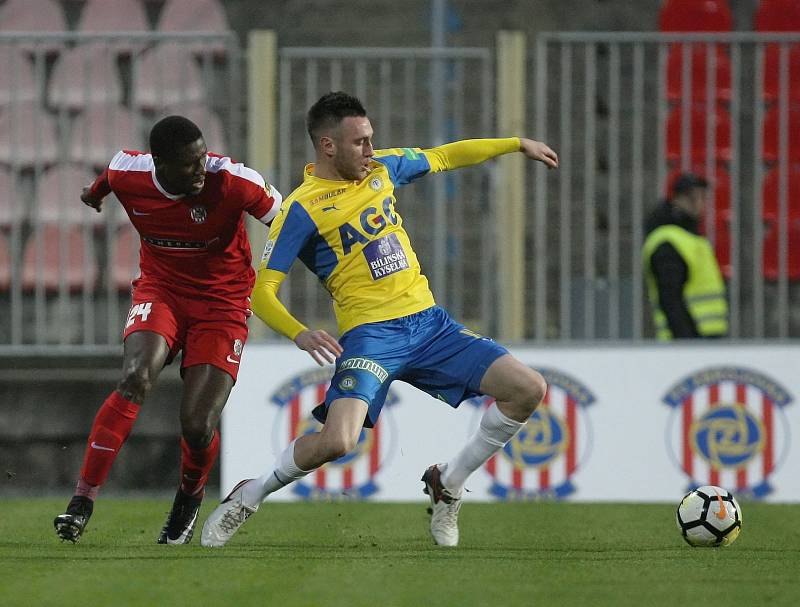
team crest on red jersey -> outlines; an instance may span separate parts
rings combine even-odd
[[[531,416],[525,425],[509,443],[485,464],[484,469],[492,478],[490,493],[500,499],[513,500],[565,499],[576,490],[572,479],[581,464],[588,458],[591,448],[591,429],[586,409],[596,401],[595,397],[581,382],[563,372],[547,369],[538,369],[548,384],[548,390],[543,402]],[[476,425],[484,410],[495,401],[490,397],[480,397],[466,401],[476,407]]]
[[[373,429],[362,429],[355,449],[341,458],[325,465],[291,485],[291,490],[302,499],[366,499],[380,490],[375,478],[396,443],[396,432],[392,418],[391,408],[399,399],[390,388],[380,416]],[[334,371],[333,366],[301,373],[284,382],[269,398],[270,403],[279,407],[280,413],[273,427],[273,444],[280,450],[284,449],[290,442],[299,436],[319,430],[323,426],[311,416],[312,409],[323,401]]]
[[[199,224],[205,222],[207,218],[207,211],[205,207],[201,205],[197,205],[191,208],[190,215],[193,222]]]
[[[789,428],[783,409],[792,403],[792,397],[780,384],[762,373],[748,369],[733,367],[715,367],[699,371],[677,382],[661,400],[672,409],[667,429],[667,445],[672,459],[688,478],[691,488],[706,485],[720,486],[736,492],[738,496],[759,499],[774,491],[768,480],[778,468],[788,452],[790,439]]]

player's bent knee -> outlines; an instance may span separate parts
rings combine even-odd
[[[213,437],[214,426],[207,420],[186,417],[181,419],[181,427],[183,437],[192,448],[203,448],[208,445]]]
[[[322,446],[325,453],[325,460],[332,461],[344,456],[356,447],[358,440],[358,435],[352,436],[345,434],[339,434],[331,436],[325,436]]]
[[[536,371],[531,370],[520,388],[519,399],[520,404],[531,413],[534,411],[544,398],[547,390],[547,385],[542,375]]]
[[[117,387],[118,391],[127,399],[140,402],[150,391],[153,385],[148,368],[137,368],[127,369],[123,372],[123,376]]]

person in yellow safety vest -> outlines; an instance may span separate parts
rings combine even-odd
[[[646,235],[642,253],[644,271],[658,339],[664,341],[676,339],[722,337],[727,335],[729,326],[725,286],[716,256],[709,240],[699,233],[699,222],[708,201],[708,182],[702,177],[688,173],[679,175],[673,184],[671,198],[660,203],[650,214],[646,223]]]

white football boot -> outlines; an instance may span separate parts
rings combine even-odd
[[[457,546],[459,540],[458,515],[462,503],[460,496],[454,496],[442,485],[440,468],[436,464],[426,470],[421,479],[425,484],[424,493],[428,494],[432,505],[429,511],[431,515],[430,530],[435,543],[439,545],[452,547]]]
[[[246,479],[239,482],[229,494],[209,516],[203,526],[201,537],[201,545],[207,547],[220,547],[225,545],[249,517],[258,510],[258,505],[253,506],[243,503],[243,487],[254,479]]]

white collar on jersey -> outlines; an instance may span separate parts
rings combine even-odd
[[[156,176],[156,171],[154,163],[151,169],[151,173],[153,182],[157,189],[166,197],[172,200],[177,200],[186,196],[185,194],[172,194],[165,190],[158,180]]]

